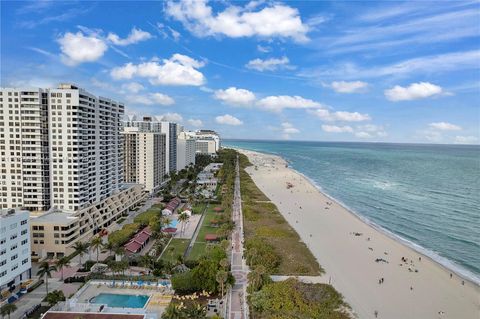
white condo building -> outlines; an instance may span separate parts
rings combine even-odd
[[[145,190],[149,192],[154,192],[158,190],[164,181],[166,156],[166,135],[159,132],[146,132],[142,131],[137,127],[124,127],[124,174],[126,183],[137,183],[145,185]]]
[[[47,218],[58,222],[57,229],[74,215],[79,218],[77,233],[69,232],[62,234],[69,239],[53,238],[53,232],[45,232],[44,236],[52,236],[52,247],[45,247],[47,239],[37,239],[32,241],[32,252],[41,256],[43,252],[50,255],[64,254],[74,242],[109,225],[116,218],[120,218],[117,213],[112,214],[111,207],[122,206],[122,211],[127,210],[139,201],[143,190],[133,185],[123,185],[123,144],[121,118],[124,112],[124,105],[110,99],[96,96],[78,87],[68,84],[61,84],[57,89],[19,89],[1,88],[0,93],[0,163],[1,167],[0,182],[1,191],[0,208],[20,208],[30,210],[38,223],[42,221],[41,214],[55,212],[55,218]]]
[[[221,146],[220,141],[220,137],[215,131],[209,130],[199,130],[194,132],[190,131],[185,133],[192,138],[194,138],[196,142],[196,153],[199,154],[215,155],[219,151]]]
[[[195,164],[196,144],[195,139],[190,136],[184,132],[180,132],[177,139],[177,171],[179,171],[191,164]]]
[[[31,278],[31,259],[30,236],[29,212],[25,210],[3,209],[0,212],[0,292],[7,290],[14,285],[18,286],[21,282]]]
[[[160,132],[166,135],[166,144],[165,155],[166,159],[165,166],[165,173],[167,174],[171,171],[175,171],[177,166],[177,132],[177,123],[162,121],[159,122],[155,117],[145,117],[141,120],[137,120],[135,116],[123,122],[124,127],[137,127],[140,131],[147,132]]]

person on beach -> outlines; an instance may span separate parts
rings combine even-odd
[[[378,311],[376,310],[375,309],[374,314],[375,318],[379,317],[378,316]]]

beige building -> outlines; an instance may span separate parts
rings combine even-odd
[[[72,247],[77,240],[85,241],[89,240],[92,236],[102,229],[106,228],[123,216],[128,214],[130,210],[139,205],[145,197],[144,186],[137,184],[124,184],[110,196],[89,207],[75,211],[69,211],[52,208],[49,212],[37,215],[32,215],[30,221],[32,258],[36,259],[45,257],[58,258],[73,252]]]
[[[166,171],[166,135],[159,132],[143,131],[137,127],[125,127],[123,132],[124,140],[124,175],[126,183],[138,183],[144,185],[147,192],[154,192],[158,190],[163,182]]]

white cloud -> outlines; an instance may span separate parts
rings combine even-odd
[[[128,63],[120,67],[113,68],[110,73],[113,79],[117,80],[124,79],[130,79],[136,76],[141,77],[148,78],[151,84],[156,85],[186,85],[199,86],[205,83],[205,78],[203,74],[196,69],[203,67],[204,63],[196,60],[184,55],[179,54],[175,54],[169,59],[165,59],[161,62],[152,60],[148,62],[137,64]]]
[[[215,120],[217,123],[227,125],[238,126],[243,124],[243,122],[237,118],[231,115],[227,114],[224,114],[226,115],[216,117]]]
[[[443,91],[441,87],[427,82],[420,82],[418,83],[413,83],[407,87],[403,87],[398,85],[390,89],[384,91],[386,98],[391,101],[399,101],[421,99],[426,98],[437,95],[441,94]]]
[[[387,137],[387,134],[383,126],[381,126],[370,124],[364,124],[366,125],[361,125],[356,127],[356,129],[355,136],[361,138]]]
[[[256,70],[261,72],[266,71],[274,71],[278,69],[291,69],[294,67],[290,65],[289,64],[289,59],[285,56],[281,58],[271,58],[263,60],[258,58],[250,61],[245,65],[246,68]]]
[[[267,46],[257,45],[257,50],[260,52],[265,53],[269,53],[272,49],[271,47]]]
[[[189,122],[187,123],[194,127],[199,127],[203,126],[203,122],[199,119],[190,119],[186,122]]]
[[[163,114],[156,116],[157,119],[161,121],[175,122],[178,123],[183,121],[183,117],[178,113],[167,113]]]
[[[282,126],[283,138],[288,139],[290,138],[290,134],[295,134],[300,133],[300,130],[294,127],[291,123],[287,122],[284,122],[280,125]]]
[[[365,90],[368,86],[368,83],[360,81],[353,81],[349,82],[345,81],[333,81],[330,85],[331,88],[338,93],[358,93],[365,92]]]
[[[353,132],[353,128],[349,126],[344,126],[326,125],[322,125],[322,130],[329,133],[342,133],[346,132],[351,133]]]
[[[121,39],[117,34],[113,33],[109,33],[107,37],[108,40],[114,44],[120,46],[124,46],[137,43],[143,41],[150,39],[153,36],[148,32],[144,31],[135,27],[133,27],[129,35],[125,39]]]
[[[454,142],[456,144],[477,144],[478,140],[479,140],[478,137],[474,136],[456,136]]]
[[[214,98],[222,101],[229,104],[246,106],[250,105],[254,102],[256,98],[253,92],[245,89],[238,89],[235,87],[231,87],[225,90],[216,90],[214,94]]]
[[[371,117],[367,114],[362,114],[358,112],[350,112],[342,111],[332,112],[327,109],[319,108],[320,109],[310,110],[309,113],[314,115],[322,120],[331,122],[335,121],[354,122],[358,122],[371,120]]]
[[[298,109],[302,109],[311,108],[321,107],[321,104],[312,100],[304,98],[300,96],[292,96],[283,95],[279,96],[268,96],[258,101],[257,105],[271,111],[280,111],[286,108]]]
[[[233,38],[258,36],[264,38],[290,38],[297,42],[304,42],[308,40],[306,34],[309,28],[302,21],[298,10],[294,8],[278,3],[273,3],[267,4],[261,9],[257,10],[257,6],[249,6],[243,7],[230,5],[223,11],[214,14],[212,7],[208,6],[206,0],[183,0],[178,2],[168,1],[166,5],[166,11],[167,15],[179,21],[191,32],[200,37],[222,35]]]
[[[60,44],[60,48],[62,52],[61,57],[63,63],[70,66],[74,66],[86,62],[93,62],[102,57],[108,48],[104,41],[94,35],[84,35],[80,30],[76,33],[72,33],[68,32],[56,40]]]
[[[129,103],[136,104],[152,105],[154,104],[167,105],[171,105],[175,103],[174,99],[167,95],[160,93],[151,93],[147,95],[130,95],[126,96],[126,98]]]
[[[455,131],[463,129],[461,127],[450,123],[444,122],[436,122],[434,123],[430,123],[429,126],[430,128],[443,131]]]
[[[132,93],[137,93],[141,91],[142,90],[144,90],[144,86],[139,83],[135,82],[130,82],[132,83],[126,83],[122,85],[122,89],[126,90]]]

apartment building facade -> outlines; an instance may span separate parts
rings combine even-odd
[[[31,278],[31,261],[30,238],[29,212],[25,210],[1,209],[0,212],[0,291],[6,290],[13,286],[18,286],[21,282]]]
[[[166,172],[166,135],[159,132],[146,132],[137,127],[125,127],[123,132],[124,138],[124,174],[126,183],[136,183],[143,184],[147,192],[154,192],[158,190],[163,183]]]
[[[118,196],[127,192],[123,184],[123,129],[121,120],[124,113],[124,105],[108,98],[96,96],[71,84],[62,84],[56,89],[17,89],[1,88],[0,93],[0,170],[0,208],[23,208],[31,211],[34,217],[55,212],[55,217],[62,220],[75,216],[84,217],[88,226],[79,231],[79,235],[99,231],[94,218],[88,218],[88,214],[81,216],[83,212],[98,211],[102,221],[111,221],[112,209],[122,204],[124,211],[137,204],[141,195],[146,195],[142,187],[127,186],[138,192],[138,196]],[[33,237],[32,247],[36,251],[65,251],[65,247],[52,249],[43,247],[47,242],[43,239]],[[64,240],[64,245],[71,244],[68,240]],[[135,201],[126,201],[129,197]],[[40,218],[36,221],[48,220]]]
[[[180,132],[177,138],[177,171],[179,171],[191,164],[195,164],[196,144],[195,139],[191,137],[184,132]]]

